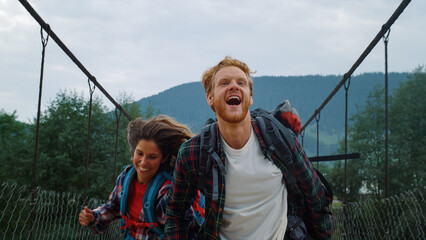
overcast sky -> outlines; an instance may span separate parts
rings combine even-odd
[[[96,0],[30,0],[30,4],[87,69],[115,99],[124,91],[136,100],[153,95],[182,83],[199,81],[203,71],[228,55],[245,61],[251,69],[258,72],[253,76],[274,75],[343,74],[347,72],[399,5],[400,0],[249,0],[244,1],[222,0],[146,0],[142,1],[130,0],[124,1]],[[18,0],[0,0],[0,108],[9,113],[16,110],[20,120],[28,122],[36,116],[40,74],[41,52],[40,27]],[[389,39],[389,72],[406,72],[426,63],[426,0],[413,0],[392,27]],[[87,96],[89,91],[86,77],[53,40],[49,38],[46,53],[42,106],[46,106],[61,89],[75,89]],[[384,72],[384,44],[381,40],[355,73]],[[109,101],[105,99],[104,103],[110,106]],[[95,94],[103,95],[96,89]]]

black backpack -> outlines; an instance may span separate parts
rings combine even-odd
[[[269,112],[263,109],[258,108],[250,112],[252,118],[257,121],[261,134],[267,146],[269,146],[265,155],[270,160],[272,160],[272,155],[279,157],[284,164],[290,169],[293,161],[293,151],[296,147],[297,142],[290,130],[281,123]],[[213,161],[223,174],[226,175],[226,170],[220,158],[216,152],[217,149],[216,128],[217,121],[213,119],[209,119],[201,130],[200,137],[200,154],[198,174],[199,178],[199,189],[204,191],[205,177],[208,169],[212,169]],[[308,232],[310,232],[305,223],[308,219],[304,220],[304,216],[289,215],[285,239],[311,239]],[[325,192],[328,205],[332,204],[333,196],[333,192],[328,182],[325,178],[318,170],[314,169],[325,188]],[[213,167],[213,201],[218,201],[218,186],[217,181],[218,175],[216,167]],[[296,177],[292,171],[288,171],[286,181],[291,185],[296,184]]]

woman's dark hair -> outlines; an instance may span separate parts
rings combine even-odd
[[[168,158],[166,162],[162,164],[160,168],[166,170],[171,170],[174,168],[175,160],[181,144],[192,137],[193,135],[189,128],[184,125],[177,122],[169,116],[164,115],[160,115],[148,120],[143,120],[140,118],[135,119],[130,122],[127,129],[128,131],[127,136],[132,160],[136,147],[140,140],[152,140],[155,142],[162,153],[163,158]]]

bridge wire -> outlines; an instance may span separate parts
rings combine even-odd
[[[92,88],[90,79],[88,79],[89,92],[90,96],[89,104],[88,123],[88,129],[87,133],[88,133],[86,144],[86,154],[85,173],[85,186],[84,195],[85,199],[87,197],[88,185],[88,170],[89,166],[90,150],[91,124],[92,107],[93,99],[93,94],[96,88],[96,86],[95,84]]]
[[[50,34],[50,26],[46,23],[47,35],[45,39],[43,32],[43,28],[40,28],[41,41],[42,45],[42,55],[41,62],[40,77],[39,88],[38,105],[36,125],[35,144],[34,156],[32,172],[32,191],[33,189],[31,200],[31,204],[34,204],[35,199],[37,192],[33,190],[37,189],[37,170],[38,152],[39,130],[40,123],[41,107],[42,94],[43,84],[44,69],[45,57],[46,46],[47,46]],[[33,220],[32,213],[30,213],[30,239],[32,239],[32,225],[34,224]]]
[[[319,157],[319,124],[320,116],[320,112],[318,112],[315,117],[315,118],[317,125],[316,124],[317,130],[316,128],[317,132],[317,157]],[[317,163],[317,168],[319,171],[319,160]]]
[[[92,83],[96,85],[97,87],[110,101],[112,103],[123,113],[129,121],[132,119],[116,101],[110,95],[102,86],[96,79],[84,66],[66,46],[59,38],[50,27],[40,16],[29,3],[25,0],[19,0],[20,2],[45,31],[48,31],[51,37],[57,44],[80,69],[89,79]]]
[[[347,83],[346,81],[344,85],[345,93],[345,155],[347,155],[347,151],[348,145],[347,147],[348,139],[348,92],[350,84],[351,77],[349,77]],[[345,159],[344,162],[344,202],[346,205],[347,201],[347,159]]]
[[[385,197],[388,198],[389,196],[389,166],[388,145],[388,47],[389,35],[391,30],[390,27],[387,33],[388,34],[383,35],[383,39],[385,48]]]
[[[117,174],[116,170],[117,158],[118,145],[119,131],[119,127],[121,115],[121,111],[118,111],[117,107],[115,110],[116,124],[115,141],[115,150],[114,167],[114,176],[113,180],[114,182]]]
[[[314,118],[318,112],[320,112],[331,99],[334,96],[344,83],[353,73],[368,55],[375,46],[396,20],[401,14],[411,1],[412,0],[403,0],[401,3],[386,23],[382,25],[381,29],[375,37],[360,56],[350,69],[343,77],[342,79],[335,88],[330,94],[324,101],[319,108],[317,108],[312,116],[306,122],[301,129],[305,129],[310,123]]]

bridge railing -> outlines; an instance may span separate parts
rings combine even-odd
[[[78,215],[83,207],[86,206],[92,209],[107,200],[103,199],[85,198],[81,194],[65,193],[59,193],[38,188],[33,191],[30,186],[20,186],[14,183],[5,182],[0,185],[0,239],[53,239],[122,239],[123,235],[119,228],[120,221],[116,221],[104,234],[94,235],[85,227],[80,226],[78,222]],[[332,210],[333,214],[332,218],[335,231],[332,239],[426,239],[426,223],[425,219],[426,203],[424,198],[426,187],[422,189],[415,189],[384,199],[370,199],[362,202],[350,203],[343,205],[334,204]],[[35,203],[31,205],[31,198],[34,193]],[[31,213],[35,216],[33,221],[29,217]]]
[[[360,202],[349,203],[332,209],[333,215],[333,223],[335,231],[333,239],[355,240],[360,239],[426,239],[425,233],[426,229],[425,217],[426,203],[424,198],[426,187],[423,189],[416,189],[404,192],[398,195],[383,199],[370,199]]]

